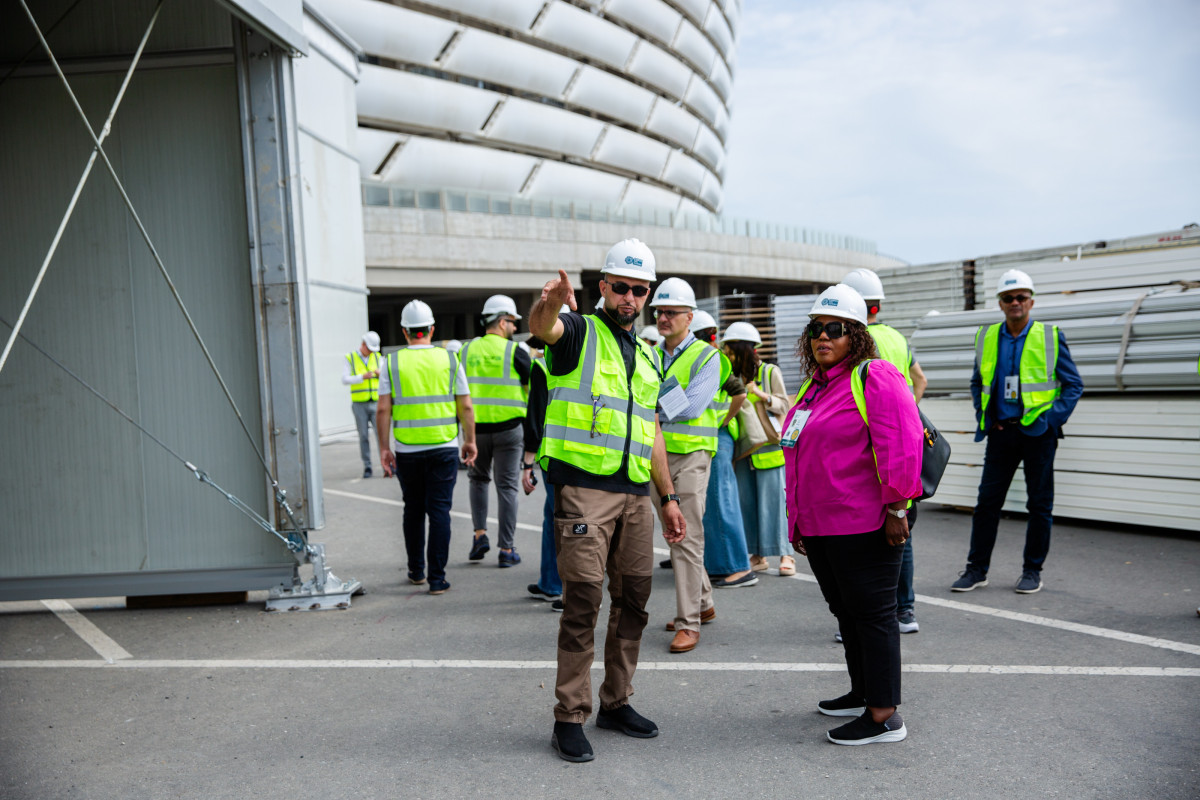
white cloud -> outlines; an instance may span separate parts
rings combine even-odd
[[[1170,228],[1200,217],[1200,103],[1194,80],[1200,75],[1200,3],[1137,5],[1113,0],[1102,2],[874,2],[766,3],[747,0],[741,35],[725,213],[823,227],[877,239],[881,249],[914,261],[943,260],[1094,238],[1109,238]]]

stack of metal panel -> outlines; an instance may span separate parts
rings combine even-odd
[[[886,294],[880,318],[907,337],[912,334],[921,319],[931,311],[946,312],[962,311],[970,306],[965,300],[971,294],[970,283],[972,271],[961,261],[932,264],[903,266],[877,270]]]

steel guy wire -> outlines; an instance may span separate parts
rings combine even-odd
[[[40,45],[36,43],[31,46],[0,80],[1,87],[17,70],[21,68],[33,53],[39,49]],[[47,37],[53,33],[57,28],[74,10],[83,0],[75,0],[45,32]]]

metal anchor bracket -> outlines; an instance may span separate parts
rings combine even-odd
[[[296,535],[292,533],[289,537],[289,544],[297,559],[290,586],[281,585],[270,590],[265,606],[265,611],[312,611],[350,608],[352,596],[366,593],[362,582],[356,579],[342,580],[332,573],[326,562],[324,545],[320,543],[303,544]],[[311,563],[313,575],[309,580],[301,580],[300,567]]]

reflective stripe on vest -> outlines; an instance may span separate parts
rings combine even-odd
[[[542,468],[548,470],[550,457],[597,476],[615,474],[628,452],[627,476],[635,483],[647,483],[650,478],[650,462],[655,436],[655,409],[660,383],[659,375],[648,345],[638,339],[633,375],[627,375],[620,347],[607,325],[593,316],[583,316],[587,329],[577,366],[569,375],[547,375],[548,399],[544,432],[538,455]]]
[[[901,333],[888,325],[877,323],[868,326],[868,331],[874,339],[880,354],[881,358],[893,364],[902,373],[908,386],[912,388],[913,382],[910,373],[910,368],[912,360],[911,350],[907,341]]]
[[[769,469],[783,466],[785,461],[781,446],[777,443],[766,445],[752,453],[750,457],[752,465],[757,469]],[[756,381],[761,390],[770,395],[770,380],[771,370],[777,368],[772,364],[761,362],[756,375]],[[754,403],[760,402],[757,396],[748,393],[746,401]]]
[[[369,402],[378,400],[378,378],[364,378],[363,381],[350,385],[352,402]],[[353,351],[346,356],[350,363],[352,374],[357,376],[372,371],[379,371],[379,354],[371,351],[365,363],[359,351]]]
[[[494,334],[487,335],[467,343],[461,350],[460,356],[468,381],[477,423],[498,423],[526,416],[526,396],[514,367],[516,344],[512,341]]]
[[[1020,397],[1023,410],[1021,424],[1028,427],[1050,408],[1061,393],[1059,381],[1055,380],[1059,338],[1058,326],[1050,326],[1053,335],[1046,337],[1046,325],[1034,321],[1026,335],[1019,362]],[[977,331],[975,364],[980,373],[982,386],[980,423],[980,431],[985,429],[987,408],[990,403],[998,359],[1000,328],[1006,323],[997,323]]]
[[[667,453],[684,454],[703,450],[715,453],[717,449],[716,437],[720,420],[711,400],[702,413],[694,419],[673,422],[665,421],[660,422]],[[676,377],[680,386],[685,392],[705,364],[718,355],[717,351],[699,340],[695,340],[673,361],[666,371],[661,370],[665,355],[661,348],[655,348],[655,353],[664,382],[672,375]]]
[[[387,364],[392,398],[393,435],[398,442],[407,445],[430,445],[451,442],[457,435],[457,410],[455,396],[455,382],[457,363],[455,355],[440,348],[418,349],[406,348],[389,355]]]

